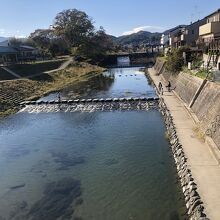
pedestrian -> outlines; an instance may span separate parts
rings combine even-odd
[[[58,102],[61,102],[61,95],[59,91],[58,94]]]
[[[163,94],[163,86],[161,82],[160,81],[158,86],[159,90],[159,92],[162,96]]]
[[[171,92],[171,83],[172,82],[168,81],[168,85],[166,87],[168,88],[168,92]]]

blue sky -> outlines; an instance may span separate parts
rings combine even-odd
[[[27,36],[36,29],[41,28],[48,28],[52,22],[57,13],[65,9],[74,8],[85,11],[95,22],[95,27],[103,26],[108,33],[117,36],[124,34],[127,34],[141,30],[154,31],[162,32],[166,29],[173,27],[180,24],[188,24],[192,21],[195,21],[220,8],[220,0],[157,0],[153,1],[141,0],[60,0],[0,0],[0,6],[1,10],[0,17],[0,36],[14,36],[18,37]]]

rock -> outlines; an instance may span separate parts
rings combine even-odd
[[[26,184],[24,183],[16,185],[10,187],[10,190],[13,190],[25,187]]]
[[[56,170],[67,170],[71,167],[76,166],[76,165],[84,163],[85,161],[84,157],[71,157],[67,154],[65,153],[51,152],[52,156],[56,159],[54,159],[55,162],[60,164],[60,167]]]
[[[22,201],[19,205],[20,210],[21,209],[25,209],[28,205],[26,201]]]
[[[81,196],[81,186],[80,181],[70,178],[64,178],[56,182],[52,182],[48,184],[45,188],[44,192],[44,196],[37,202],[32,206],[28,214],[28,217],[32,220],[51,220],[58,219],[58,218],[65,219],[68,215],[68,219],[70,217],[74,211],[73,207],[72,209],[72,204],[77,198]]]
[[[161,97],[159,104],[160,110],[161,112],[164,117],[165,124],[167,129],[167,132],[169,135],[170,146],[172,150],[174,159],[176,166],[178,175],[180,178],[180,185],[181,183],[183,193],[185,197],[186,206],[188,210],[188,215],[190,218],[190,220],[207,220],[205,215],[203,212],[204,207],[200,204],[203,204],[197,191],[196,192],[197,187],[192,177],[191,172],[188,168],[187,162],[187,158],[185,156],[182,146],[179,142],[178,136],[177,135],[175,126],[173,122],[173,118],[166,106],[163,99]]]

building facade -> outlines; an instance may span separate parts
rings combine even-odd
[[[200,26],[204,25],[206,23],[206,19],[202,19],[197,21],[193,23],[192,23],[184,28],[183,32],[182,32],[180,40],[181,40],[181,45],[192,47],[196,47],[198,42],[199,36],[199,34]]]
[[[220,38],[220,9],[218,9],[218,10],[211,14],[205,17],[206,22],[207,23],[201,26],[200,25],[199,32],[200,40],[202,40],[204,42],[209,42],[215,39],[216,39]]]
[[[18,51],[11,47],[5,46],[7,47],[3,46],[0,46],[0,64],[11,63],[19,62],[18,61]]]
[[[184,46],[182,40],[181,42],[181,37],[184,32],[186,25],[180,25],[174,28],[169,31],[169,46],[173,48],[177,48],[181,46]]]

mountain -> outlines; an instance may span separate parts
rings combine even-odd
[[[123,45],[127,45],[132,44],[132,45],[149,44],[156,44],[160,42],[161,33],[153,33],[146,31],[139,31],[141,32],[134,33],[130,35],[124,35],[116,38],[112,38],[115,43],[118,44]]]
[[[0,37],[0,42],[6,41],[8,38],[4,37]]]

